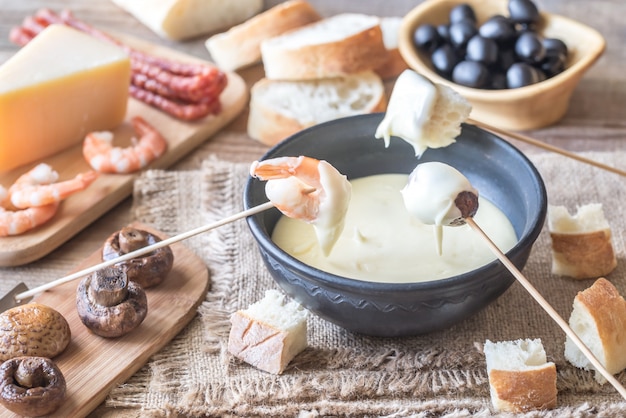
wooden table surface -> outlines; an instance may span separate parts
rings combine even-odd
[[[624,45],[626,34],[626,3],[622,0],[536,0],[540,8],[584,22],[600,31],[607,40],[606,52],[584,77],[574,93],[567,116],[556,125],[527,133],[536,138],[571,151],[592,150],[626,150],[626,51]],[[211,59],[204,45],[206,36],[183,42],[172,42],[161,39],[131,16],[108,0],[0,0],[0,63],[4,62],[17,51],[18,47],[9,42],[8,35],[11,28],[21,22],[24,17],[44,6],[54,10],[70,9],[81,19],[100,29],[129,34],[148,41],[164,45],[204,59]],[[129,198],[68,242],[42,259],[25,266],[10,268],[0,268],[0,289],[4,292],[16,285],[13,275],[17,272],[28,272],[33,279],[29,285],[52,280],[70,271],[96,249],[111,232],[132,221],[130,210],[132,202]],[[209,151],[224,159],[236,161],[251,161],[261,156],[268,149],[245,135],[247,109],[220,133],[203,144],[200,149],[204,155]],[[363,0],[359,1],[337,0],[309,0],[323,15],[328,16],[342,12],[360,12],[388,16],[401,16],[418,4],[419,0]],[[250,86],[263,73],[259,65],[239,72]],[[199,167],[199,161],[191,154],[175,166],[174,169],[190,169]],[[512,141],[525,151],[534,152],[538,150]],[[279,0],[265,0],[265,8],[281,2]]]

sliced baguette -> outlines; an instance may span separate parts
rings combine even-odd
[[[284,295],[276,290],[268,290],[263,299],[251,305],[246,309],[235,312],[231,317],[231,327],[228,344],[228,350],[232,355],[261,370],[275,374],[281,374],[293,358],[307,347],[307,330],[306,321],[308,312],[295,301],[286,301]]]
[[[261,42],[261,52],[266,78],[277,80],[304,80],[337,77],[374,69],[381,65],[387,59],[387,51],[385,47],[379,17],[353,13],[346,13],[336,15],[285,33],[279,36]]]
[[[383,64],[375,69],[376,73],[384,80],[394,78],[400,75],[408,67],[399,50],[398,43],[399,32],[402,21],[402,17],[382,17],[380,24],[383,36],[383,40],[387,53],[387,57]]]
[[[306,81],[282,81],[263,79],[254,84],[251,90],[250,111],[248,121],[248,136],[270,146],[303,129],[330,120],[355,115],[383,111],[386,105],[386,97],[382,80],[374,72],[368,71],[362,73],[335,78]]]
[[[263,7],[263,0],[238,0],[234,1],[214,0],[111,0],[117,5],[136,17],[142,23],[163,38],[174,40],[181,40],[231,27],[242,22],[258,13]]]
[[[492,342],[487,340],[484,345],[484,352],[486,359],[492,404],[497,411],[518,413],[534,410],[541,410],[554,408],[557,402],[556,367],[554,363],[547,361],[546,354],[540,339],[527,339],[514,341]]]
[[[604,278],[599,278],[588,288],[578,293],[573,302],[573,309],[568,323],[572,329],[591,351],[598,360],[612,375],[626,369],[626,302],[614,285]],[[565,357],[572,365],[587,370],[595,370],[590,362],[568,336],[565,343]],[[606,379],[596,370],[595,379],[600,383],[605,383]]]
[[[576,214],[572,216],[564,206],[548,205],[548,227],[552,242],[552,273],[578,279],[596,278],[607,275],[615,269],[617,262],[611,239],[611,229],[604,215],[601,204],[593,203],[579,207]]]
[[[261,58],[260,43],[265,40],[310,23],[320,20],[320,16],[314,8],[305,0],[291,0],[280,4],[264,12],[257,15],[225,32],[214,35],[204,43],[214,62],[224,70],[233,71],[250,65],[259,62]]]

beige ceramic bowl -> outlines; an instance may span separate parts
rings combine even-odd
[[[521,130],[541,128],[556,122],[564,116],[568,108],[570,98],[575,88],[585,72],[599,57],[605,49],[605,40],[597,31],[576,21],[560,16],[541,12],[541,20],[538,30],[543,36],[558,38],[565,42],[569,50],[569,56],[565,71],[551,78],[537,84],[516,89],[494,90],[476,89],[456,84],[438,75],[434,70],[427,55],[415,49],[412,39],[414,30],[421,24],[441,24],[449,22],[449,12],[455,5],[466,3],[472,6],[477,16],[479,25],[495,14],[508,15],[507,5],[509,0],[427,0],[412,10],[405,16],[400,30],[399,47],[401,54],[409,66],[432,81],[450,86],[470,101],[473,108],[470,117],[475,120],[504,129]]]

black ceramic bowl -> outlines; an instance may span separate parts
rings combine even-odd
[[[522,269],[544,223],[547,205],[545,186],[535,167],[520,151],[499,137],[471,125],[464,125],[456,143],[444,148],[427,150],[418,161],[411,146],[399,138],[392,138],[390,148],[385,148],[383,140],[374,138],[374,133],[384,114],[371,114],[340,119],[318,125],[297,133],[269,150],[262,159],[302,155],[327,160],[350,179],[384,173],[410,173],[419,162],[438,161],[446,163],[460,170],[484,196],[505,213],[512,223],[520,241],[506,254],[518,268]],[[263,259],[273,278],[285,292],[315,314],[350,331],[375,336],[410,336],[445,329],[479,311],[504,293],[515,279],[500,262],[496,261],[464,274],[441,280],[401,284],[368,282],[333,275],[302,263],[276,246],[271,239],[273,229],[281,214],[273,209],[247,218],[249,227],[258,244]],[[264,190],[265,182],[249,178],[244,193],[244,206],[250,208],[267,201]]]

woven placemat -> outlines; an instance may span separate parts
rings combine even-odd
[[[313,315],[308,320],[308,348],[295,358],[283,375],[271,375],[233,359],[226,351],[230,314],[262,298],[266,289],[277,288],[264,267],[245,221],[241,220],[187,240],[186,244],[206,262],[211,274],[211,288],[192,323],[132,378],[112,391],[104,404],[106,408],[136,408],[142,416],[293,416],[306,417],[329,416],[492,416],[485,362],[481,347],[486,339],[497,341],[541,337],[549,359],[558,365],[558,408],[547,412],[529,413],[523,416],[618,416],[626,413],[626,404],[610,385],[600,386],[593,378],[593,373],[575,369],[563,357],[564,333],[517,282],[494,303],[476,315],[447,330],[409,338],[376,338],[353,334]],[[209,159],[197,171],[148,171],[135,184],[134,211],[136,218],[172,235],[235,213],[242,209],[242,195],[249,165]],[[550,203],[575,210],[578,205],[601,202],[613,232],[613,244],[618,256],[618,268],[607,277],[626,295],[625,237],[626,223],[622,214],[625,188],[621,177],[554,154],[537,154],[532,157],[546,183]],[[577,281],[551,275],[550,239],[545,227],[532,252],[524,273],[555,309],[567,320],[575,294],[592,284],[593,280]],[[587,153],[589,157],[617,167],[625,160],[626,155],[619,153]],[[619,373],[618,379],[626,384],[626,373]]]

